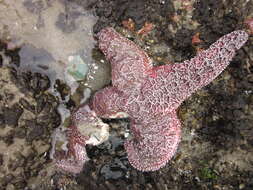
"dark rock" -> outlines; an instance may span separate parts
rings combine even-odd
[[[126,174],[126,169],[127,169],[124,165],[121,160],[116,158],[115,160],[114,158],[114,161],[108,164],[106,164],[101,168],[100,173],[106,180],[110,179],[117,180],[124,177]]]
[[[15,133],[14,136],[18,138],[25,138],[26,136],[26,128],[24,127],[19,127],[15,129]]]
[[[183,29],[185,28],[178,30],[178,31],[175,36],[174,35],[172,42],[173,40],[173,47],[175,59],[176,62],[180,62],[190,58],[195,54],[195,51],[192,45],[191,39],[193,34],[193,32],[187,29]],[[170,41],[167,41],[167,44],[169,45]]]
[[[236,145],[238,140],[239,140],[242,138],[237,128],[235,127],[229,122],[225,120],[219,120],[215,121],[209,122],[207,126],[197,131],[200,133],[203,139],[203,140],[207,140],[211,142],[212,144],[213,145],[220,149],[227,149]]]
[[[35,113],[35,106],[34,105],[30,105],[30,104],[26,99],[22,98],[19,100],[20,105],[22,105],[24,109],[25,109],[33,113]]]
[[[154,23],[158,21],[162,18],[161,15],[168,17],[174,14],[174,9],[173,5],[171,1],[164,1],[164,3],[159,3],[158,1],[138,0],[134,1],[120,0],[115,0],[111,1],[99,1],[91,7],[95,9],[96,13],[99,17],[99,18],[93,29],[95,33],[99,32],[103,28],[109,26],[114,26],[117,22],[120,26],[122,21],[130,18],[134,21],[137,30],[141,28],[147,21]],[[157,25],[159,31],[163,31],[160,25]],[[163,27],[167,29],[167,25]]]
[[[5,42],[4,44],[4,42],[0,40],[0,51],[5,50],[7,46]]]
[[[3,179],[5,185],[11,183],[12,181],[15,177],[11,174],[7,174]]]
[[[5,93],[5,98],[6,100],[12,102],[10,101],[14,100],[15,96],[14,94],[10,93]]]
[[[0,154],[0,166],[3,165],[3,154]]]
[[[10,50],[6,50],[5,53],[6,56],[10,57],[11,61],[11,64],[13,64],[17,66],[21,65],[20,64],[20,58],[19,54],[20,48],[15,48],[17,49]]]
[[[11,145],[14,141],[13,142],[14,136],[14,130],[10,130],[6,135],[2,137],[4,142],[8,145],[7,146]]]
[[[60,94],[63,101],[64,99],[65,101],[65,97],[70,94],[70,87],[68,86],[60,80],[58,79],[57,79],[54,86]]]
[[[37,94],[42,91],[46,91],[50,86],[50,82],[49,78],[45,75],[43,75],[39,73],[35,73],[32,78],[30,82],[30,85],[31,87]]]
[[[18,125],[18,121],[23,112],[23,110],[17,103],[15,104],[10,108],[6,107],[3,108],[3,113],[5,124],[12,126],[16,126]]]
[[[4,115],[2,114],[0,114],[0,128],[3,128],[5,125],[4,126],[5,122]]]
[[[25,164],[25,159],[21,156],[19,155],[18,154],[17,159],[13,160],[9,160],[8,167],[10,170],[14,171],[19,167],[23,166],[24,162]]]
[[[43,136],[45,132],[45,127],[40,125],[34,121],[33,121],[29,127],[30,129],[31,127],[31,131],[30,131],[27,136],[27,140],[30,142],[36,139],[42,138],[40,137]]]
[[[243,108],[247,105],[245,101],[244,97],[240,96],[236,96],[235,98],[234,96],[233,104],[232,104],[235,109],[238,109]]]
[[[22,93],[26,94],[29,93],[33,93],[34,96],[43,92],[44,91],[46,91],[50,86],[50,82],[49,78],[45,75],[39,73],[25,72],[20,73],[15,70],[12,70],[12,79],[14,83],[15,83]]]
[[[19,176],[15,177],[16,178],[12,181],[12,185],[13,183],[14,185],[17,189],[25,189],[25,188],[27,184],[24,178],[22,177],[24,176]]]
[[[0,67],[2,67],[3,63],[3,59],[1,54],[0,56]]]
[[[38,114],[44,109],[46,102],[46,95],[43,94],[39,96],[36,98],[37,105],[36,108],[36,113]]]

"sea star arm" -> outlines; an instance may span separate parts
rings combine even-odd
[[[57,168],[61,169],[61,170],[76,174],[80,173],[82,171],[83,165],[83,164],[89,160],[89,159],[86,152],[85,148],[80,144],[75,144],[73,148],[73,156],[69,156],[66,158],[61,159],[57,159],[55,163]]]
[[[148,78],[145,84],[143,89],[143,93],[147,96],[156,100],[156,102],[152,102],[157,105],[156,108],[165,104],[168,109],[166,111],[174,110],[188,97],[197,90],[207,85],[213,80],[227,67],[229,63],[232,59],[235,54],[236,50],[240,49],[245,42],[246,42],[248,38],[248,34],[246,32],[238,30],[224,36],[210,46],[210,48],[206,50],[201,52],[195,57],[190,60],[186,61],[182,63],[176,63],[172,65],[167,65],[154,68],[152,76]]]
[[[132,166],[141,171],[154,171],[166,165],[166,164],[172,157],[175,153],[179,144],[181,135],[181,127],[179,119],[177,117],[176,112],[172,112],[165,115],[161,115],[160,117],[154,119],[148,123],[135,123],[135,121],[132,121],[131,126],[131,131],[133,135],[132,139],[125,142],[125,148],[128,155],[128,159]]]
[[[91,107],[96,113],[99,117],[110,118],[123,118],[127,116],[125,114],[124,116],[124,111],[122,108],[125,103],[124,102],[123,93],[114,87],[107,87],[103,89],[95,93],[95,94],[91,102]]]
[[[248,35],[245,31],[239,30],[225,35],[218,40],[214,43],[206,50],[201,52],[195,57],[189,61],[186,61],[180,64],[174,64],[172,70],[176,72],[182,72],[181,69],[186,72],[188,68],[187,77],[180,79],[183,80],[187,79],[191,84],[188,85],[190,91],[188,96],[197,90],[205,86],[215,79],[229,64],[233,57],[235,56],[236,50],[240,49],[248,39]]]
[[[152,67],[151,60],[145,51],[144,51],[131,41],[117,33],[113,28],[105,28],[99,32],[98,36],[99,48],[104,54],[107,60],[111,63],[112,69],[112,85],[119,89],[123,91],[127,89],[137,88],[147,76]]]

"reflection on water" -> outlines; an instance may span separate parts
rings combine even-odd
[[[93,37],[93,33],[92,29],[97,20],[96,16],[93,14],[92,10],[86,10],[82,7],[65,0],[0,0],[0,38],[8,42],[8,48],[13,49],[19,46],[20,65],[17,70],[28,70],[45,74],[51,79],[51,92],[60,97],[58,92],[53,88],[57,79],[69,86],[71,95],[80,102],[84,102],[83,98],[87,99],[91,92],[99,89],[109,82],[110,69],[108,64],[99,58],[99,54],[93,50],[96,42]],[[83,69],[80,73],[66,72],[68,67],[72,71],[78,68]],[[79,81],[73,80],[73,75],[78,75]],[[73,60],[78,60],[78,63],[73,63]],[[68,101],[68,96],[64,101]],[[81,64],[86,64],[86,66],[80,65]]]

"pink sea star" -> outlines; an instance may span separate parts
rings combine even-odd
[[[83,167],[84,163],[88,161],[89,159],[86,152],[85,148],[84,148],[86,144],[99,145],[99,139],[94,141],[93,135],[96,134],[96,130],[99,130],[100,133],[102,132],[102,136],[100,135],[100,141],[103,137],[103,133],[106,137],[105,133],[108,126],[102,122],[100,118],[98,118],[95,112],[91,110],[88,105],[83,105],[85,106],[80,107],[77,111],[73,113],[72,118],[72,125],[68,129],[66,133],[68,141],[67,148],[67,152],[62,152],[52,153],[56,155],[51,156],[56,159],[56,166],[61,169],[73,173],[80,173]],[[54,136],[55,142],[52,143],[54,148],[57,140],[55,136],[60,135],[58,130]],[[66,139],[60,139],[60,141],[64,141]]]
[[[180,140],[181,132],[181,125],[176,113],[177,109],[184,100],[197,90],[208,84],[218,76],[227,66],[232,59],[236,52],[248,39],[248,35],[245,31],[238,30],[224,36],[211,45],[209,49],[202,51],[195,57],[190,60],[179,63],[154,67],[152,65],[151,60],[147,54],[131,41],[123,37],[112,28],[104,28],[98,35],[99,47],[111,63],[112,69],[112,86],[104,88],[95,94],[90,105],[95,112],[100,117],[111,117],[120,116],[122,112],[127,113],[131,121],[131,129],[132,137],[125,142],[125,148],[128,155],[128,159],[132,166],[141,171],[153,171],[165,166],[175,153]],[[85,154],[82,152],[76,152],[73,154]]]

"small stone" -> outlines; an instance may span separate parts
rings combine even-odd
[[[83,80],[88,72],[88,66],[79,55],[68,56],[68,62],[69,62],[67,67],[66,70],[67,75],[72,79],[72,80],[77,81]]]

